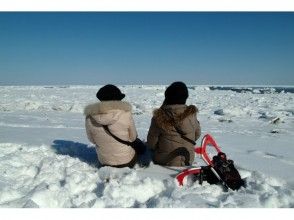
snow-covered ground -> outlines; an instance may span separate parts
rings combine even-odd
[[[121,169],[99,166],[94,147],[85,136],[83,109],[87,104],[97,101],[95,95],[100,86],[1,86],[0,94],[0,207],[294,207],[294,100],[293,87],[286,90],[270,88],[227,88],[203,86],[190,86],[188,104],[196,104],[200,111],[198,116],[202,129],[202,135],[210,133],[230,158],[234,160],[242,176],[247,182],[247,187],[237,191],[224,192],[220,186],[205,183],[201,186],[187,178],[185,186],[179,187],[174,178],[180,169],[157,166],[151,163],[150,168],[141,168],[137,166],[133,169],[125,168]],[[132,104],[134,117],[139,137],[146,140],[153,109],[160,106],[164,98],[165,86],[134,86],[119,86],[126,95],[126,100]],[[196,158],[197,165],[203,164],[200,158]]]

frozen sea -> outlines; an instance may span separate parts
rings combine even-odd
[[[143,168],[137,166],[133,169],[123,168],[100,167],[93,144],[88,141],[85,132],[83,110],[86,105],[98,101],[94,95],[101,86],[0,86],[0,207],[26,207],[30,208],[69,207],[108,207],[153,208],[157,207],[236,208],[294,207],[294,87],[277,86],[273,87],[227,86],[189,86],[188,104],[195,104],[199,110],[198,118],[201,124],[202,134],[198,144],[206,133],[211,134],[229,158],[233,159],[242,176],[247,182],[247,187],[240,190],[224,192],[220,186],[194,183],[187,178],[183,187],[179,187],[174,177],[180,170],[151,164],[149,168]],[[125,100],[132,104],[136,127],[140,138],[146,140],[153,110],[161,105],[164,98],[165,85],[125,85],[119,87],[126,96]],[[203,165],[202,160],[196,156],[195,166]]]

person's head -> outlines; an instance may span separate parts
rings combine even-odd
[[[99,89],[96,95],[97,98],[101,101],[118,101],[122,100],[125,96],[126,95],[122,93],[119,88],[111,84],[108,84]]]
[[[168,87],[165,92],[165,99],[163,103],[165,105],[181,104],[185,104],[188,97],[188,89],[184,82],[175,82],[168,86]]]

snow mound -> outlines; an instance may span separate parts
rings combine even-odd
[[[196,182],[186,180],[185,187],[179,187],[174,178],[164,172],[160,173],[163,179],[151,174],[149,177],[142,178],[142,173],[146,173],[149,169],[154,168],[158,165],[151,164],[151,168],[142,169],[137,166],[133,169],[125,168],[121,169],[108,167],[100,167],[88,156],[82,155],[83,151],[73,150],[73,146],[83,146],[72,143],[72,149],[69,145],[67,151],[58,151],[56,147],[43,145],[39,146],[30,146],[22,144],[2,143],[0,147],[0,170],[3,174],[1,179],[0,207],[293,207],[294,190],[289,187],[286,182],[269,177],[257,172],[246,171],[241,169],[241,176],[247,180],[247,187],[236,192],[231,190],[224,192],[221,186],[205,183],[201,186]],[[95,152],[91,151],[91,155],[95,157]]]

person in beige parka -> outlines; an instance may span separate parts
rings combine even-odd
[[[84,110],[84,113],[86,117],[85,123],[87,136],[90,141],[95,144],[99,162],[103,165],[117,167],[133,167],[137,161],[137,157],[133,148],[132,147],[121,143],[116,140],[108,133],[104,130],[103,125],[107,125],[111,133],[123,140],[132,142],[137,138],[137,134],[133,118],[132,117],[132,106],[127,102],[121,101],[125,96],[116,86],[109,84],[100,89],[95,96],[102,102],[88,105]]]
[[[200,136],[201,131],[199,122],[197,119],[198,108],[193,105],[188,106],[185,104],[188,97],[188,90],[186,85],[182,82],[174,82],[165,90],[165,99],[162,105],[159,109],[154,110],[147,138],[147,142],[149,147],[154,150],[153,162],[157,164],[167,166],[180,166],[191,165],[193,162],[195,157],[194,148],[194,144],[190,142],[196,141]]]

